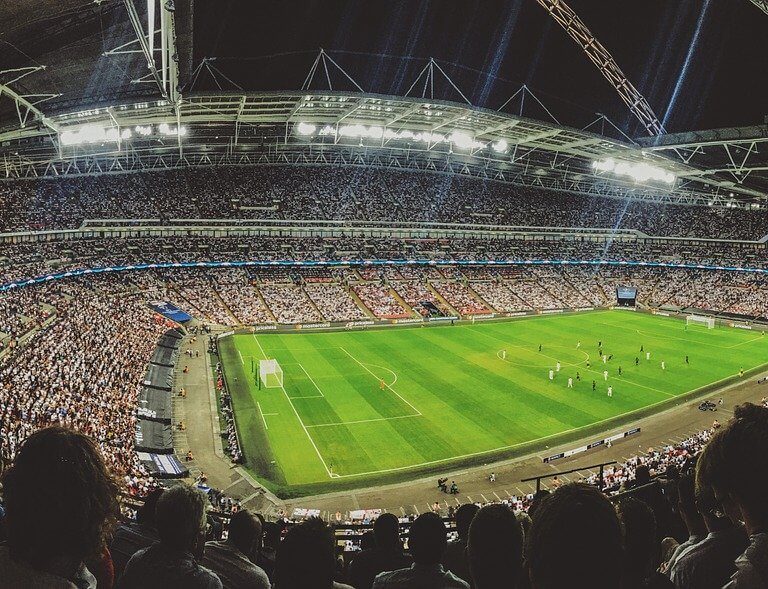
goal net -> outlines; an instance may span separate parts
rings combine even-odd
[[[267,388],[278,388],[283,386],[283,371],[276,359],[259,360],[259,377],[263,386]]]
[[[711,317],[704,316],[698,315],[686,315],[686,325],[703,325],[710,329],[715,328],[715,318]]]

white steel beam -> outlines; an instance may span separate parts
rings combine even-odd
[[[570,7],[562,0],[537,0],[568,34],[575,41],[579,44],[590,60],[597,66],[601,73],[614,87],[622,100],[641,123],[649,135],[661,135],[664,131],[663,126],[646,100],[626,77],[608,51],[596,38]]]
[[[768,15],[768,0],[750,0],[751,2],[767,15]]]

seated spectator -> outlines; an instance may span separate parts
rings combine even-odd
[[[391,588],[408,589],[418,589],[426,587],[433,589],[469,589],[469,585],[458,577],[449,571],[445,571],[440,563],[447,546],[447,533],[445,525],[438,515],[431,512],[427,512],[419,516],[411,526],[409,536],[409,547],[414,563],[411,567],[382,573],[377,576],[373,584],[373,589],[387,589]]]
[[[710,486],[697,485],[696,494],[697,505],[706,525],[708,533],[704,539],[681,553],[670,571],[670,579],[678,589],[718,589],[727,583],[730,577],[736,570],[734,562],[740,553],[747,547],[748,541],[744,531],[727,516],[720,513],[721,509]]]
[[[274,574],[273,589],[353,589],[349,586],[333,581],[336,568],[334,531],[318,518],[310,518],[291,528],[277,549]]]
[[[396,516],[390,513],[384,513],[377,518],[373,526],[374,546],[361,552],[352,560],[349,570],[349,582],[356,589],[370,589],[376,576],[381,572],[395,570],[408,567],[412,562],[411,558],[403,552],[402,546],[399,535],[399,522]]]
[[[130,559],[118,584],[118,589],[167,589],[174,587],[193,589],[222,589],[222,583],[216,574],[198,564],[197,560],[201,555],[204,543],[206,517],[205,511],[206,499],[199,490],[184,484],[180,484],[165,491],[157,501],[156,510],[156,523],[160,541],[147,548],[140,550]]]
[[[116,579],[120,577],[131,557],[139,550],[150,546],[159,540],[155,519],[155,510],[158,499],[164,491],[159,488],[154,490],[146,497],[143,505],[138,509],[135,522],[129,522],[119,525],[113,536],[110,546]]]
[[[688,531],[688,539],[676,546],[669,559],[662,567],[662,571],[668,574],[674,566],[677,560],[687,549],[703,540],[706,536],[708,532],[704,520],[698,510],[696,505],[695,490],[695,478],[691,475],[685,475],[680,478],[678,485],[678,511]]]
[[[563,485],[551,494],[542,498],[533,514],[530,532],[526,540],[525,558],[531,589],[560,589],[564,587],[588,586],[592,589],[619,589],[624,555],[621,525],[612,504],[596,487],[580,483]]]
[[[257,563],[265,572],[272,582],[274,579],[274,570],[277,548],[280,544],[281,532],[281,528],[277,523],[271,522],[265,522],[263,525],[263,539],[261,548],[258,553]]]
[[[456,540],[449,542],[442,562],[446,570],[450,571],[468,583],[471,583],[466,551],[468,534],[472,520],[480,508],[472,503],[468,503],[460,506],[456,512],[456,525],[458,536]]]
[[[736,570],[726,588],[731,589],[750,589],[768,586],[768,502],[765,497],[768,486],[768,408],[748,403],[735,407],[734,418],[714,435],[702,454],[697,465],[696,478],[697,492],[711,486],[717,501],[734,521],[742,521],[749,536],[749,544],[744,552],[735,561]]]
[[[646,503],[632,497],[627,497],[618,504],[617,511],[624,528],[625,542],[625,554],[622,589],[665,589],[674,587],[669,579],[657,571],[658,565],[660,544],[657,540],[656,522],[653,511]]]
[[[203,564],[218,575],[225,589],[270,589],[270,583],[265,571],[251,561],[252,556],[257,553],[260,543],[262,532],[261,520],[251,514],[248,510],[242,509],[234,514],[230,520],[228,537],[226,541],[211,541],[206,543]]]
[[[87,560],[99,561],[105,549],[105,536],[119,514],[117,484],[108,471],[96,444],[85,435],[56,426],[38,431],[27,438],[3,479],[6,514],[5,520],[7,543],[0,547],[0,583],[5,588],[93,589],[97,581],[82,563]]]
[[[467,556],[474,589],[494,589],[502,587],[506,589],[515,589],[521,580],[523,545],[522,529],[513,512],[506,506],[497,504],[486,506],[479,510],[472,520],[469,530],[467,545]]]

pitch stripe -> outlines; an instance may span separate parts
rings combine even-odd
[[[355,424],[376,422],[394,420],[409,418],[420,417],[423,415],[419,414],[409,414],[400,416],[375,418],[342,422],[338,422],[318,424],[313,424],[307,425],[308,428],[336,426],[343,426]]]
[[[297,363],[298,365],[306,375],[315,387],[320,394],[320,397],[325,397],[325,396],[322,391],[311,376],[306,370],[301,363]]]
[[[340,346],[340,349],[343,351],[351,358],[363,368],[373,376],[381,381],[381,379],[354,356],[345,349],[344,347]],[[420,411],[393,389],[391,385],[384,383],[385,386],[397,396],[420,416],[423,414]]]
[[[299,422],[312,445],[317,455],[330,478],[333,478],[339,475],[334,475],[328,467],[317,446],[300,416],[290,397],[282,384],[281,383],[280,387],[294,412]],[[261,353],[265,360],[268,358],[260,342],[254,333],[253,337],[261,351]]]

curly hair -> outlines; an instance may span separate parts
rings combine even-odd
[[[81,433],[59,427],[50,427],[34,433],[24,442],[13,463],[3,476],[8,545],[13,559],[25,562],[35,568],[45,570],[52,561],[64,559],[76,565],[86,559],[98,557],[105,545],[105,539],[119,516],[118,485],[106,467],[99,449],[92,439]]]

